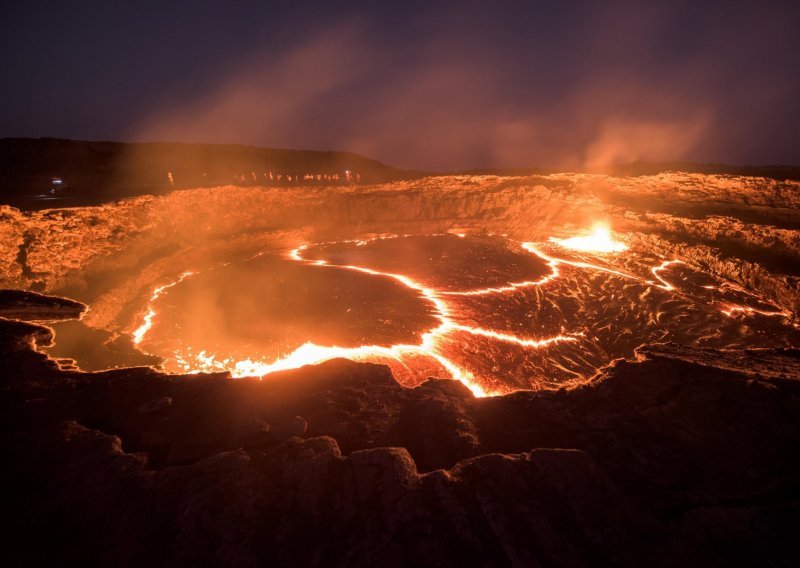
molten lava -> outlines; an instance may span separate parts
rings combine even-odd
[[[167,290],[177,285],[187,278],[196,273],[188,271],[183,273],[176,279],[164,285],[155,288],[150,296],[147,310],[143,317],[142,324],[131,333],[134,345],[139,345],[152,327],[156,312],[153,306],[154,302]]]
[[[746,294],[743,290],[707,285],[709,278],[677,260],[662,260],[655,266],[632,251],[609,260],[608,253],[628,250],[625,244],[614,240],[607,228],[600,227],[589,237],[522,243],[463,235],[393,236],[300,246],[286,253],[281,262],[303,266],[305,270],[325,270],[328,275],[360,274],[406,289],[426,305],[435,324],[412,334],[419,342],[368,342],[346,346],[334,338],[312,341],[311,337],[323,337],[312,323],[303,341],[280,348],[277,355],[247,356],[246,352],[201,347],[186,342],[165,351],[149,340],[160,304],[194,273],[183,273],[177,280],[155,288],[140,326],[133,333],[135,343],[166,357],[166,369],[175,373],[229,371],[234,377],[259,376],[339,357],[387,364],[401,385],[414,386],[431,376],[456,378],[479,396],[502,394],[515,390],[584,380],[613,357],[630,356],[640,343],[670,338],[712,345],[742,345],[741,333],[735,321],[717,322],[718,315],[778,315],[780,309]],[[681,286],[666,279],[665,273],[681,266]],[[363,298],[364,290],[345,287],[342,291],[354,301]],[[502,257],[507,276],[499,277],[498,269],[485,264]],[[464,283],[504,281],[502,285],[463,288]],[[412,277],[404,272],[409,263],[424,277]],[[508,277],[530,273],[536,278],[508,281]],[[469,262],[457,259],[459,251],[475,257]],[[525,256],[537,262],[522,270]],[[457,278],[446,277],[447,271],[457,270]]]
[[[555,343],[577,341],[576,337],[566,333],[538,339],[522,337],[485,328],[463,325],[455,320],[451,306],[441,297],[441,292],[428,287],[406,275],[380,271],[361,266],[331,264],[324,260],[306,260],[302,253],[312,245],[304,245],[288,252],[285,258],[313,266],[360,272],[373,276],[393,279],[417,293],[431,305],[439,325],[422,334],[422,340],[419,344],[363,345],[358,347],[322,346],[308,341],[285,356],[273,361],[248,359],[236,360],[229,357],[221,357],[201,351],[194,354],[190,348],[174,352],[174,359],[182,372],[206,372],[228,370],[234,377],[263,376],[273,372],[319,363],[338,357],[385,362],[391,366],[396,375],[405,376],[409,370],[406,359],[422,357],[432,359],[432,364],[427,367],[435,372],[437,367],[447,375],[465,384],[477,396],[500,394],[506,390],[487,390],[475,380],[473,373],[456,364],[443,353],[440,346],[440,339],[454,332],[461,332],[533,349],[545,348]],[[169,285],[160,287],[151,298],[155,301],[167,287],[179,284],[179,279]],[[145,317],[145,334],[152,324],[151,305]],[[364,246],[369,240],[351,241],[356,246]],[[378,237],[372,240],[401,237]]]
[[[551,238],[550,241],[555,243],[565,248],[583,252],[602,253],[615,253],[624,251],[628,249],[627,245],[619,241],[613,239],[612,234],[608,225],[601,223],[597,223],[593,228],[591,233],[586,236],[577,236],[564,239]]]

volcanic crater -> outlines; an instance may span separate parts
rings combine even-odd
[[[93,370],[125,366],[134,352],[159,358],[161,368],[172,373],[229,371],[235,376],[256,376],[340,357],[388,364],[401,385],[417,386],[429,377],[456,378],[479,396],[581,383],[616,358],[631,358],[637,346],[660,341],[727,349],[795,346],[800,336],[790,308],[697,262],[689,250],[676,255],[672,242],[662,248],[641,245],[645,235],[625,230],[632,222],[608,204],[601,206],[582,195],[598,212],[600,224],[581,215],[559,213],[521,239],[491,231],[511,228],[479,211],[470,219],[414,220],[416,233],[390,234],[358,229],[348,220],[346,237],[318,242],[265,228],[255,234],[213,234],[219,222],[206,226],[207,242],[172,244],[169,265],[151,261],[144,268],[153,284],[132,295],[129,281],[97,296],[107,280],[122,277],[131,268],[118,267],[98,278],[74,268],[66,279],[83,279],[82,299],[97,298],[83,324],[57,323],[54,356],[73,358],[80,369]],[[358,203],[378,198],[389,200],[396,210],[410,192],[381,186],[330,197]],[[162,227],[133,231],[101,260],[118,262]],[[270,201],[270,194],[223,187],[212,196],[227,200],[247,192],[250,210]],[[97,327],[111,335],[99,343],[118,344],[103,357],[96,349],[82,349],[81,337],[95,335]],[[232,237],[254,241],[273,238],[292,242],[272,244],[256,251],[250,241],[221,254],[214,251]],[[436,198],[446,203],[455,186],[474,183],[491,186],[492,178],[449,179]],[[281,199],[308,199],[308,190],[285,191]],[[551,199],[537,200],[534,186],[529,207],[547,207]],[[195,199],[195,190],[156,200]],[[112,319],[99,322],[93,311],[109,312]],[[237,206],[219,204],[235,218]],[[319,229],[312,224],[304,232],[313,236]],[[53,292],[71,294],[70,285]],[[504,190],[495,200],[509,199]],[[320,234],[340,232],[331,227]]]
[[[2,284],[7,289],[35,291],[0,299],[6,419],[28,425],[5,443],[12,449],[41,443],[42,455],[11,476],[62,491],[41,475],[43,466],[80,485],[88,468],[98,472],[97,499],[132,512],[120,527],[98,527],[89,522],[92,507],[68,491],[27,528],[42,528],[61,518],[120,547],[157,515],[164,528],[185,535],[166,552],[174,559],[198,559],[213,549],[216,557],[283,561],[323,554],[301,538],[308,531],[331,525],[347,547],[325,550],[343,563],[369,565],[374,550],[397,553],[398,563],[431,563],[437,558],[477,558],[479,563],[524,565],[559,542],[568,563],[603,558],[635,566],[655,547],[692,561],[733,559],[713,543],[734,541],[755,522],[775,538],[774,559],[790,545],[779,538],[782,517],[797,509],[799,483],[790,446],[800,440],[797,415],[800,333],[800,183],[739,176],[668,173],[638,177],[562,174],[523,177],[443,176],[383,184],[339,187],[226,187],[186,190],[96,206],[28,212],[2,207]],[[397,544],[375,537],[370,553],[355,546],[376,519],[402,530]],[[202,510],[224,512],[199,532],[179,519],[186,498]],[[531,523],[550,526],[555,538],[529,540]],[[741,515],[721,528],[715,521],[724,508],[737,508]],[[156,556],[156,534],[137,553],[142,561]],[[190,481],[205,489],[191,498],[174,488]],[[424,532],[434,525],[448,537],[425,545]],[[631,547],[618,531],[641,536],[642,547]],[[221,481],[219,497],[205,492],[212,478]],[[748,559],[764,552],[757,546],[742,552]],[[76,320],[76,300],[89,308]],[[386,500],[404,502],[399,513]]]

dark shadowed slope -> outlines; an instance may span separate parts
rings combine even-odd
[[[0,138],[0,202],[26,209],[92,204],[134,195],[163,193],[171,189],[225,185],[289,185],[317,183],[380,182],[411,177],[411,174],[352,153],[258,148],[250,146],[213,144],[92,142],[48,138]],[[58,202],[38,200],[34,196],[48,193],[53,177],[60,177],[68,186]],[[346,171],[352,172],[349,181]]]

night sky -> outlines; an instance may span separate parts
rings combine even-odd
[[[681,159],[734,164],[800,164],[800,2],[500,2],[319,2],[104,2],[4,2],[0,10],[2,89],[0,93],[0,136],[49,136],[91,140],[225,142],[289,148],[350,150],[404,168],[443,170],[479,167],[589,167],[639,159],[657,161]]]

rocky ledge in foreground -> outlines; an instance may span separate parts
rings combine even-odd
[[[29,321],[48,321],[74,319],[80,318],[87,309],[87,305],[65,298],[45,295],[34,292],[8,289],[0,289],[0,317],[17,319]]]
[[[63,370],[29,346],[49,337],[48,330],[32,324],[0,319],[0,359],[4,505],[10,556],[19,563],[147,565],[162,564],[408,566],[436,565],[549,566],[602,565],[797,565],[800,555],[794,542],[800,507],[800,471],[796,457],[800,434],[800,351],[790,350],[729,353],[664,346],[639,349],[640,362],[619,362],[603,370],[590,385],[553,392],[520,392],[503,397],[476,399],[456,381],[432,380],[412,390],[395,384],[386,367],[340,360],[270,376],[267,380],[230,379],[223,375],[166,376],[145,367],[90,374]]]

